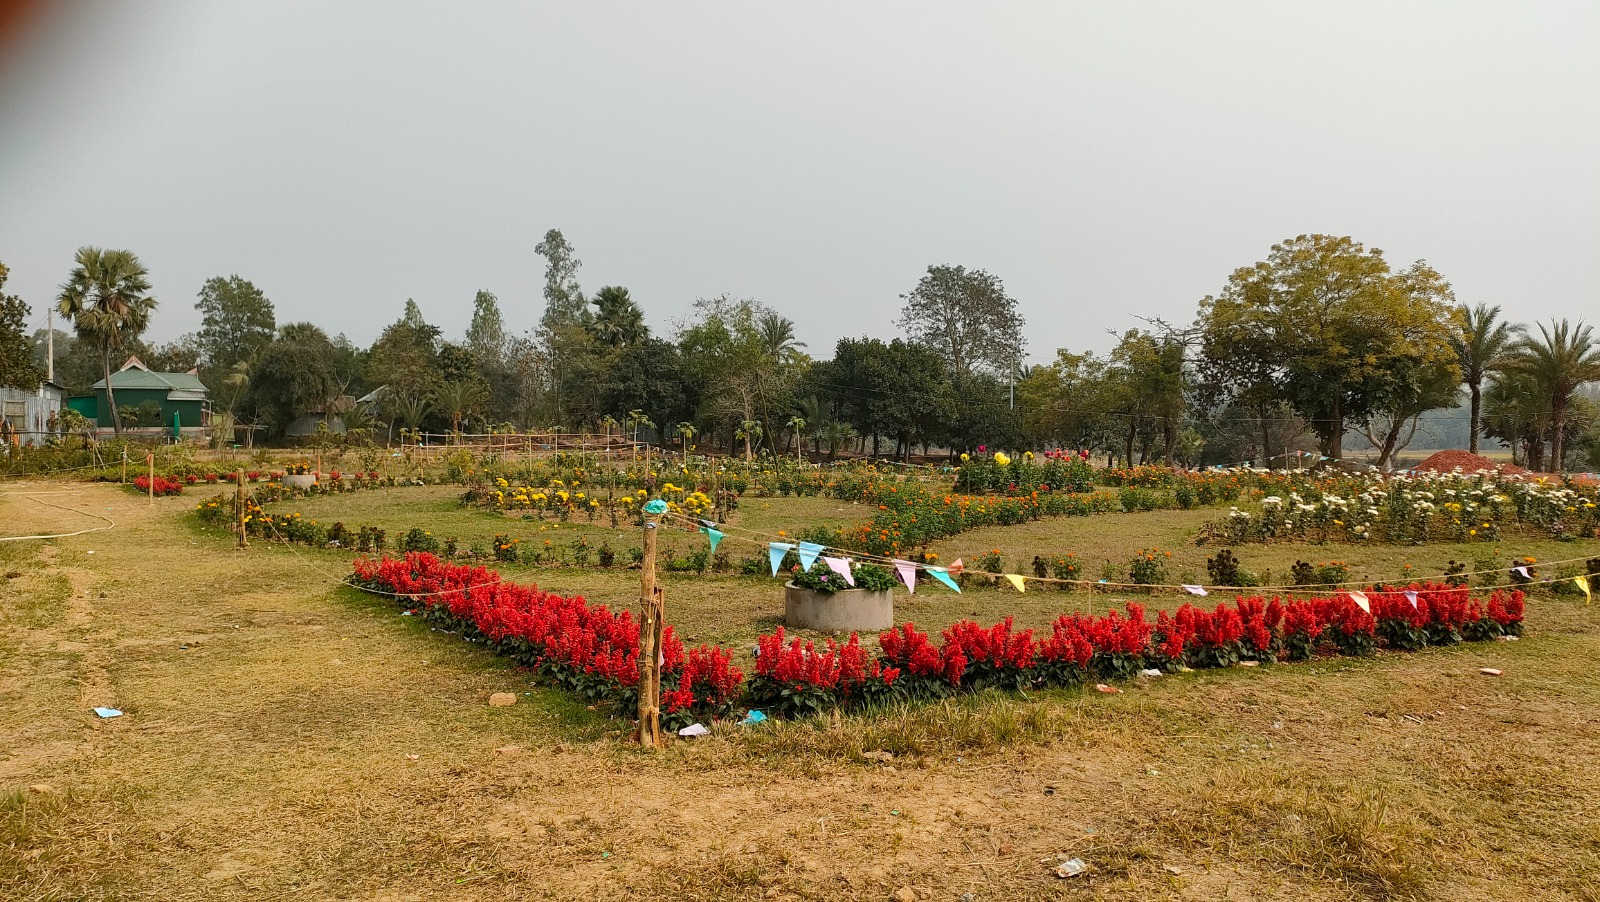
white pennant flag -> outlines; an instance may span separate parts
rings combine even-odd
[[[1419,608],[1418,593],[1413,590],[1407,590],[1403,593],[1415,611]]]
[[[1204,597],[1208,595],[1207,591],[1204,587],[1197,585],[1183,584],[1181,587],[1188,592],[1193,595]]]
[[[1363,592],[1352,590],[1347,593],[1353,601],[1364,611],[1370,614],[1371,610],[1369,601],[1367,597]]]
[[[855,584],[849,561],[844,559],[824,556],[822,559],[827,566],[836,574],[843,578],[848,585],[854,588]]]
[[[896,572],[907,587],[909,593],[914,595],[915,587],[917,566],[911,562],[895,559],[893,562]]]

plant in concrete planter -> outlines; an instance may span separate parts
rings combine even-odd
[[[893,588],[896,580],[885,569],[872,565],[852,566],[853,587],[824,563],[819,561],[808,571],[795,568],[785,588],[785,622],[789,627],[834,632],[888,629],[893,623]]]
[[[816,561],[809,571],[801,570],[798,565],[793,568],[790,583],[796,587],[811,591],[830,594],[835,592],[856,589],[870,591],[891,591],[897,584],[895,578],[887,569],[875,565],[852,563],[852,576],[855,582],[854,586],[849,585],[842,577],[821,561]]]

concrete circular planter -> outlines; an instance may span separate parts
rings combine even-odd
[[[317,478],[316,474],[285,474],[282,478],[282,484],[286,487],[305,490],[317,484]]]
[[[882,631],[890,628],[894,625],[892,590],[853,589],[830,593],[817,592],[797,587],[792,582],[785,585],[785,625],[790,628],[800,628],[828,632]]]

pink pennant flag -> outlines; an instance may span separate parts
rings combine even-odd
[[[914,595],[917,569],[916,565],[910,562],[897,559],[893,559],[893,563],[897,574],[907,587],[908,593]]]
[[[1352,601],[1364,611],[1370,614],[1371,610],[1369,601],[1367,597],[1363,592],[1353,590],[1348,592],[1348,594]]]
[[[822,559],[829,568],[835,573],[844,579],[847,584],[853,587],[855,583],[849,562],[844,559],[824,556]]]
[[[1413,590],[1407,590],[1403,593],[1415,611],[1419,608],[1418,593]]]

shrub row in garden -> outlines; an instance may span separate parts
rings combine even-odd
[[[1427,583],[1402,589],[1368,590],[1368,611],[1347,594],[1306,599],[1242,597],[1209,610],[1187,605],[1150,621],[1138,603],[1100,616],[1069,614],[1056,618],[1047,636],[1015,629],[1011,618],[989,627],[963,620],[943,630],[939,642],[909,623],[879,635],[876,655],[856,635],[819,644],[778,631],[758,638],[756,672],[747,682],[725,648],[703,645],[687,652],[671,627],[666,627],[662,714],[669,725],[726,714],[741,704],[788,718],[899,699],[931,699],[964,690],[1069,687],[1091,680],[1129,679],[1143,669],[1228,667],[1241,662],[1304,661],[1318,655],[1369,655],[1381,647],[1402,651],[1522,633],[1524,593],[1497,590],[1486,599],[1474,599],[1466,587]],[[610,699],[626,710],[637,701],[639,633],[631,614],[501,581],[496,571],[440,561],[430,554],[412,553],[403,559],[357,560],[353,585],[396,595],[437,624],[481,641],[589,699]]]
[[[500,580],[499,573],[484,567],[447,563],[428,553],[414,552],[400,558],[355,560],[352,585],[382,593],[394,593],[397,602],[441,628],[458,633],[537,671],[543,678],[591,700],[610,700],[625,710],[637,704],[639,625],[628,610],[618,613],[588,603],[581,597],[567,597]],[[726,649],[705,645],[687,650],[670,625],[663,635],[662,725],[675,728],[732,711],[744,678]]]

